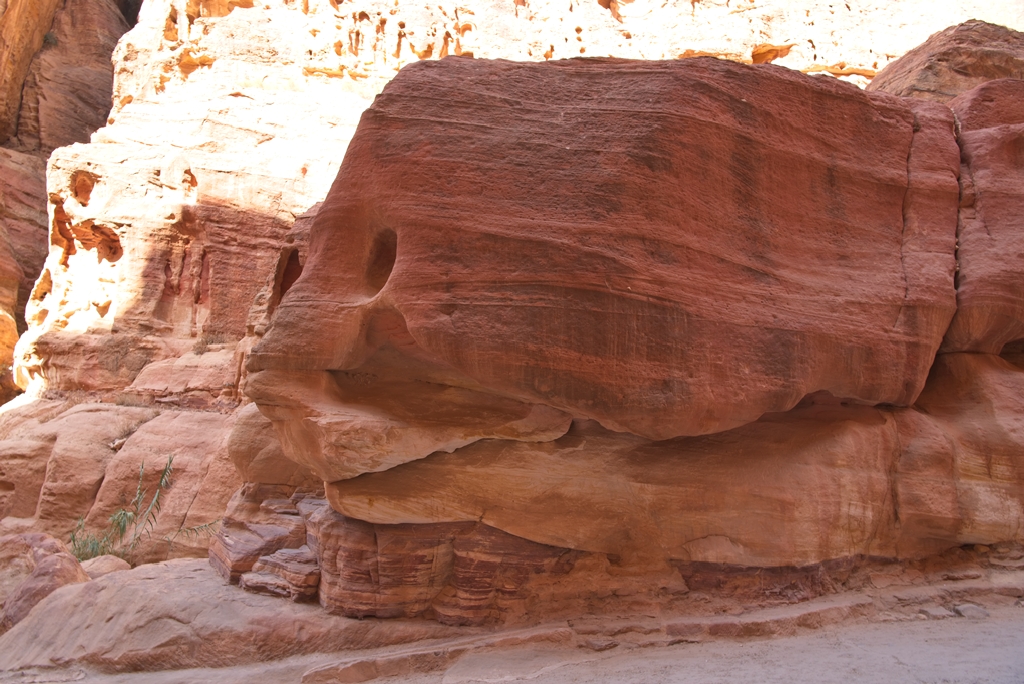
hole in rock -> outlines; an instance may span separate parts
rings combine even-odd
[[[83,206],[87,206],[90,200],[92,192],[95,186],[97,179],[95,175],[86,171],[79,170],[73,173],[71,179],[71,188],[74,198]]]
[[[370,250],[369,259],[366,272],[366,282],[373,294],[380,293],[390,276],[395,263],[397,252],[397,235],[392,229],[385,229],[376,235]]]
[[[1000,355],[1003,359],[1018,367],[1024,369],[1024,339],[1010,341],[1002,348]]]
[[[291,250],[284,267],[280,282],[280,298],[284,295],[301,276],[303,268],[299,258],[299,254],[297,250]]]

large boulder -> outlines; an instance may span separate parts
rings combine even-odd
[[[987,81],[1004,78],[1024,78],[1024,34],[1002,26],[981,21],[973,20],[946,29],[933,35],[925,42],[891,63],[879,72],[866,88],[871,91],[886,92],[905,97],[913,97],[942,102],[947,102]]]
[[[469,425],[460,407],[483,393],[549,408],[651,439],[713,433],[752,422],[767,412],[787,411],[807,395],[821,391],[862,404],[913,404],[954,310],[953,282],[958,160],[950,112],[942,106],[868,94],[832,79],[812,78],[769,65],[749,67],[712,59],[649,63],[597,59],[536,65],[451,58],[405,68],[365,113],[333,189],[316,217],[304,272],[282,300],[271,328],[250,356],[248,393],[279,428],[286,454],[330,480],[385,468],[367,431],[390,435],[406,429],[410,407],[429,404],[429,436],[398,455],[406,461],[456,447],[444,438],[454,425]],[[509,438],[490,429],[475,436]],[[529,434],[514,439],[549,441]]]

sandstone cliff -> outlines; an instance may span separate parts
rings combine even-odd
[[[918,558],[963,544],[1019,540],[1024,524],[1024,465],[1020,463],[1018,265],[992,256],[1012,252],[1017,239],[1016,84],[995,80],[945,106],[855,87],[932,32],[975,15],[1023,27],[1015,3],[963,3],[921,24],[922,2],[865,14],[816,2],[796,11],[782,3],[612,3],[440,5],[425,9],[371,3],[148,0],[116,49],[113,109],[89,143],[57,148],[49,159],[45,191],[26,173],[12,218],[48,229],[50,250],[27,306],[28,330],[18,343],[16,379],[28,394],[0,415],[0,531],[68,534],[79,520],[100,531],[145,469],[148,488],[169,454],[177,471],[159,523],[134,560],[205,554],[209,538],[179,533],[222,520],[209,557],[224,576],[255,590],[320,601],[331,610],[357,616],[427,615],[454,624],[529,618],[531,611],[583,609],[590,593],[668,601],[687,592],[682,570],[695,563],[774,567],[806,566],[867,556]],[[65,121],[44,113],[53,102],[97,101],[95,89],[71,93],[44,51],[27,70],[17,144],[30,150],[68,142],[97,120]],[[121,16],[69,1],[52,24]],[[58,36],[57,42],[98,56],[105,42]],[[38,161],[11,152],[6,163],[39,170]],[[669,61],[551,60],[578,55]]]

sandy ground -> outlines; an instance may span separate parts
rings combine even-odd
[[[933,684],[1024,684],[1024,606],[990,607],[990,616],[983,619],[956,618],[845,624],[790,636],[762,639],[728,639],[645,648],[620,646],[600,653],[578,648],[543,645],[469,652],[445,672],[384,678],[374,681],[410,684],[455,684],[521,682],[544,684],[603,683],[632,684],[659,682],[679,684],[756,683],[866,684],[908,682]],[[278,684],[300,683],[303,673],[312,667],[336,661],[341,654],[296,658],[276,663],[234,668],[106,676],[92,675],[77,669],[41,674],[22,673],[2,682],[38,682],[76,681],[88,684],[244,684],[263,682]]]

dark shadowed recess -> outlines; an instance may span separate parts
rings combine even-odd
[[[130,27],[134,27],[137,23],[139,11],[144,0],[116,0],[116,4],[122,13]]]

